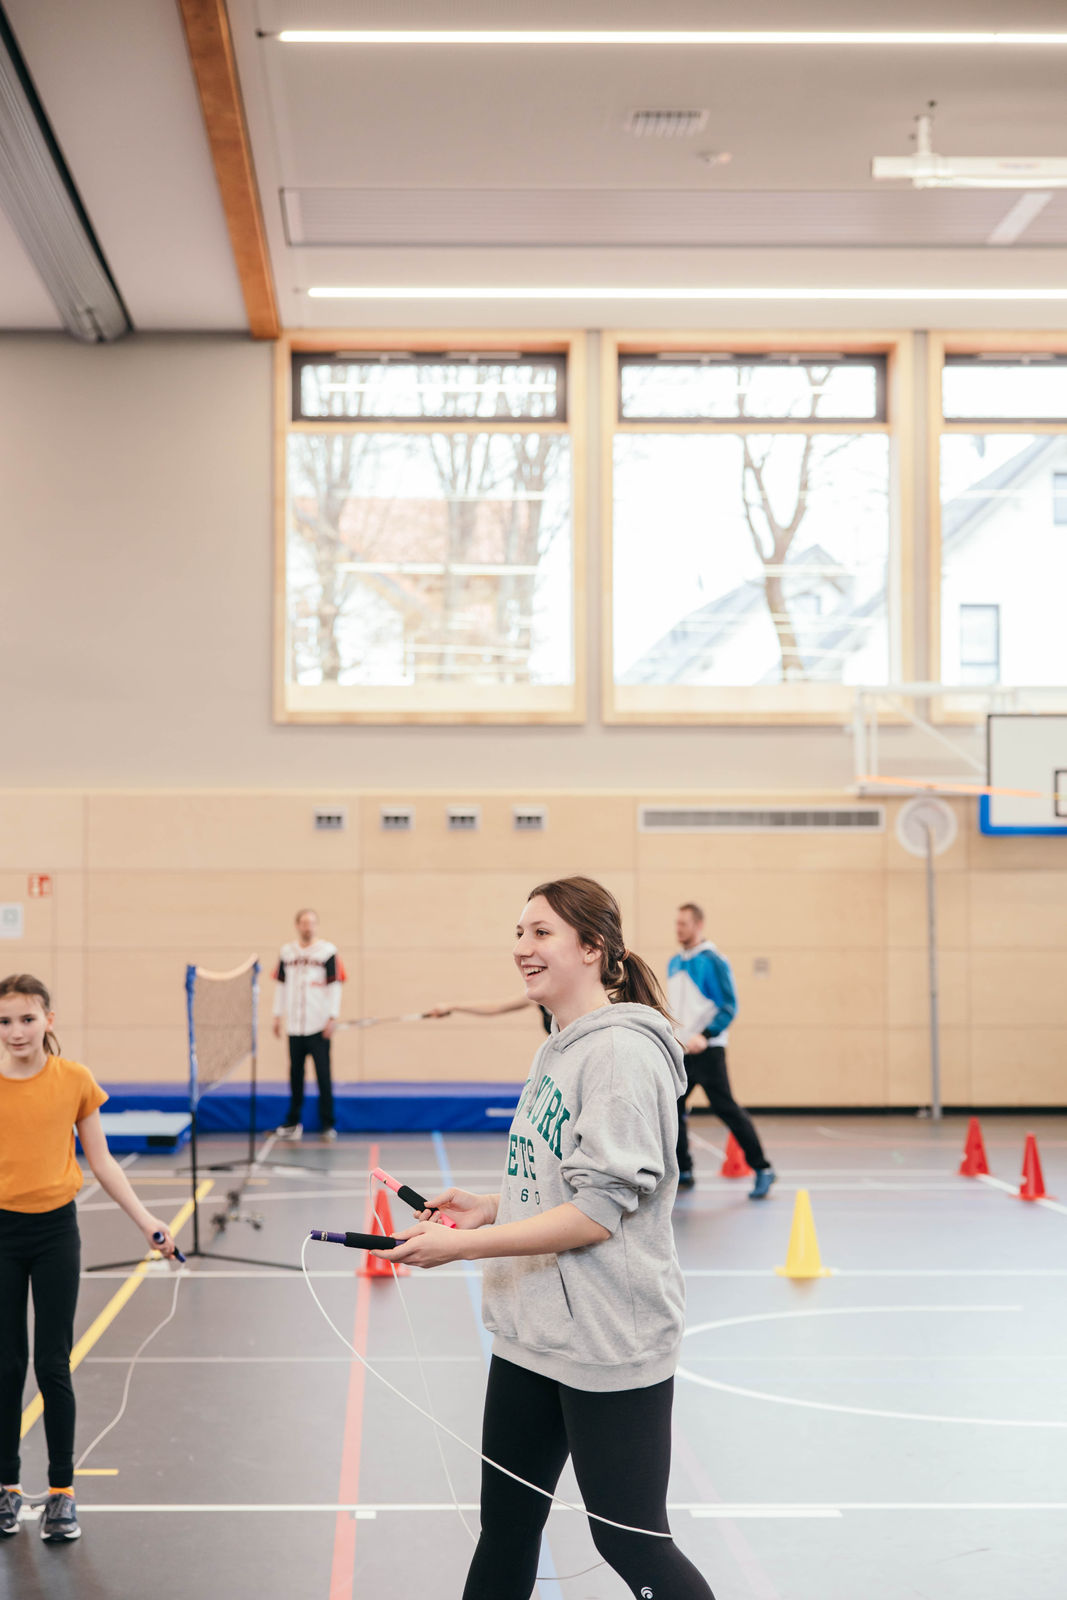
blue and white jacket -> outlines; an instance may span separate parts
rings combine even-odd
[[[728,1026],[737,1013],[737,998],[729,963],[710,941],[705,940],[690,949],[680,951],[672,957],[668,967],[667,999],[676,1024],[676,1035],[683,1046],[694,1034],[701,1033],[717,1046],[726,1046]]]

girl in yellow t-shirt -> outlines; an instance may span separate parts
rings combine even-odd
[[[28,1363],[27,1298],[32,1289],[35,1316],[34,1369],[41,1395],[49,1460],[49,1497],[41,1519],[41,1536],[50,1541],[80,1537],[72,1486],[75,1410],[70,1361],[80,1268],[80,1240],[74,1198],[84,1181],[75,1156],[74,1126],[96,1181],[143,1232],[149,1245],[171,1258],[176,1248],[165,1223],[145,1210],[108,1148],[98,1112],[107,1097],[87,1067],[60,1056],[49,992],[39,979],[23,973],[0,980],[0,1195],[0,1536],[17,1534],[22,1503],[19,1451],[22,1399]]]

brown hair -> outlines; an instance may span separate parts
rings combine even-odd
[[[679,911],[689,911],[699,923],[703,923],[705,919],[704,911],[700,906],[693,902],[687,902],[677,907]]]
[[[48,990],[41,980],[29,974],[12,974],[0,981],[0,999],[12,996],[20,996],[39,999],[45,1014],[52,1010],[51,998]],[[60,1056],[60,1046],[55,1034],[48,1030],[44,1036],[45,1053]]]
[[[612,1003],[628,1002],[650,1006],[671,1020],[661,988],[653,971],[640,957],[626,949],[623,939],[620,908],[614,896],[595,880],[581,875],[540,884],[529,893],[528,900],[539,896],[546,899],[553,911],[573,928],[582,944],[601,952],[600,979]]]

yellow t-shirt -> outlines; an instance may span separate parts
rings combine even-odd
[[[100,1107],[108,1098],[85,1065],[50,1054],[42,1070],[31,1078],[15,1079],[0,1074],[0,1209],[40,1214],[69,1204],[82,1186],[83,1176],[76,1160],[74,1125]]]

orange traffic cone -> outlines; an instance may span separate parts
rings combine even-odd
[[[404,1264],[393,1264],[366,1251],[363,1265],[359,1268],[358,1277],[371,1279],[382,1278],[392,1279],[394,1272],[401,1276],[410,1275],[410,1269]],[[379,1232],[387,1236],[393,1236],[393,1224],[386,1190],[380,1189],[375,1200],[374,1211],[377,1225],[368,1231]]]
[[[990,1170],[988,1164],[978,1117],[972,1116],[969,1121],[962,1161],[957,1175],[972,1177],[989,1174]]]
[[[1034,1201],[1046,1198],[1046,1193],[1035,1134],[1031,1133],[1026,1136],[1024,1151],[1022,1177],[1018,1197],[1023,1200]]]
[[[740,1146],[732,1132],[728,1132],[724,1161],[720,1170],[720,1176],[727,1178],[743,1178],[751,1175],[752,1170],[747,1163]]]

